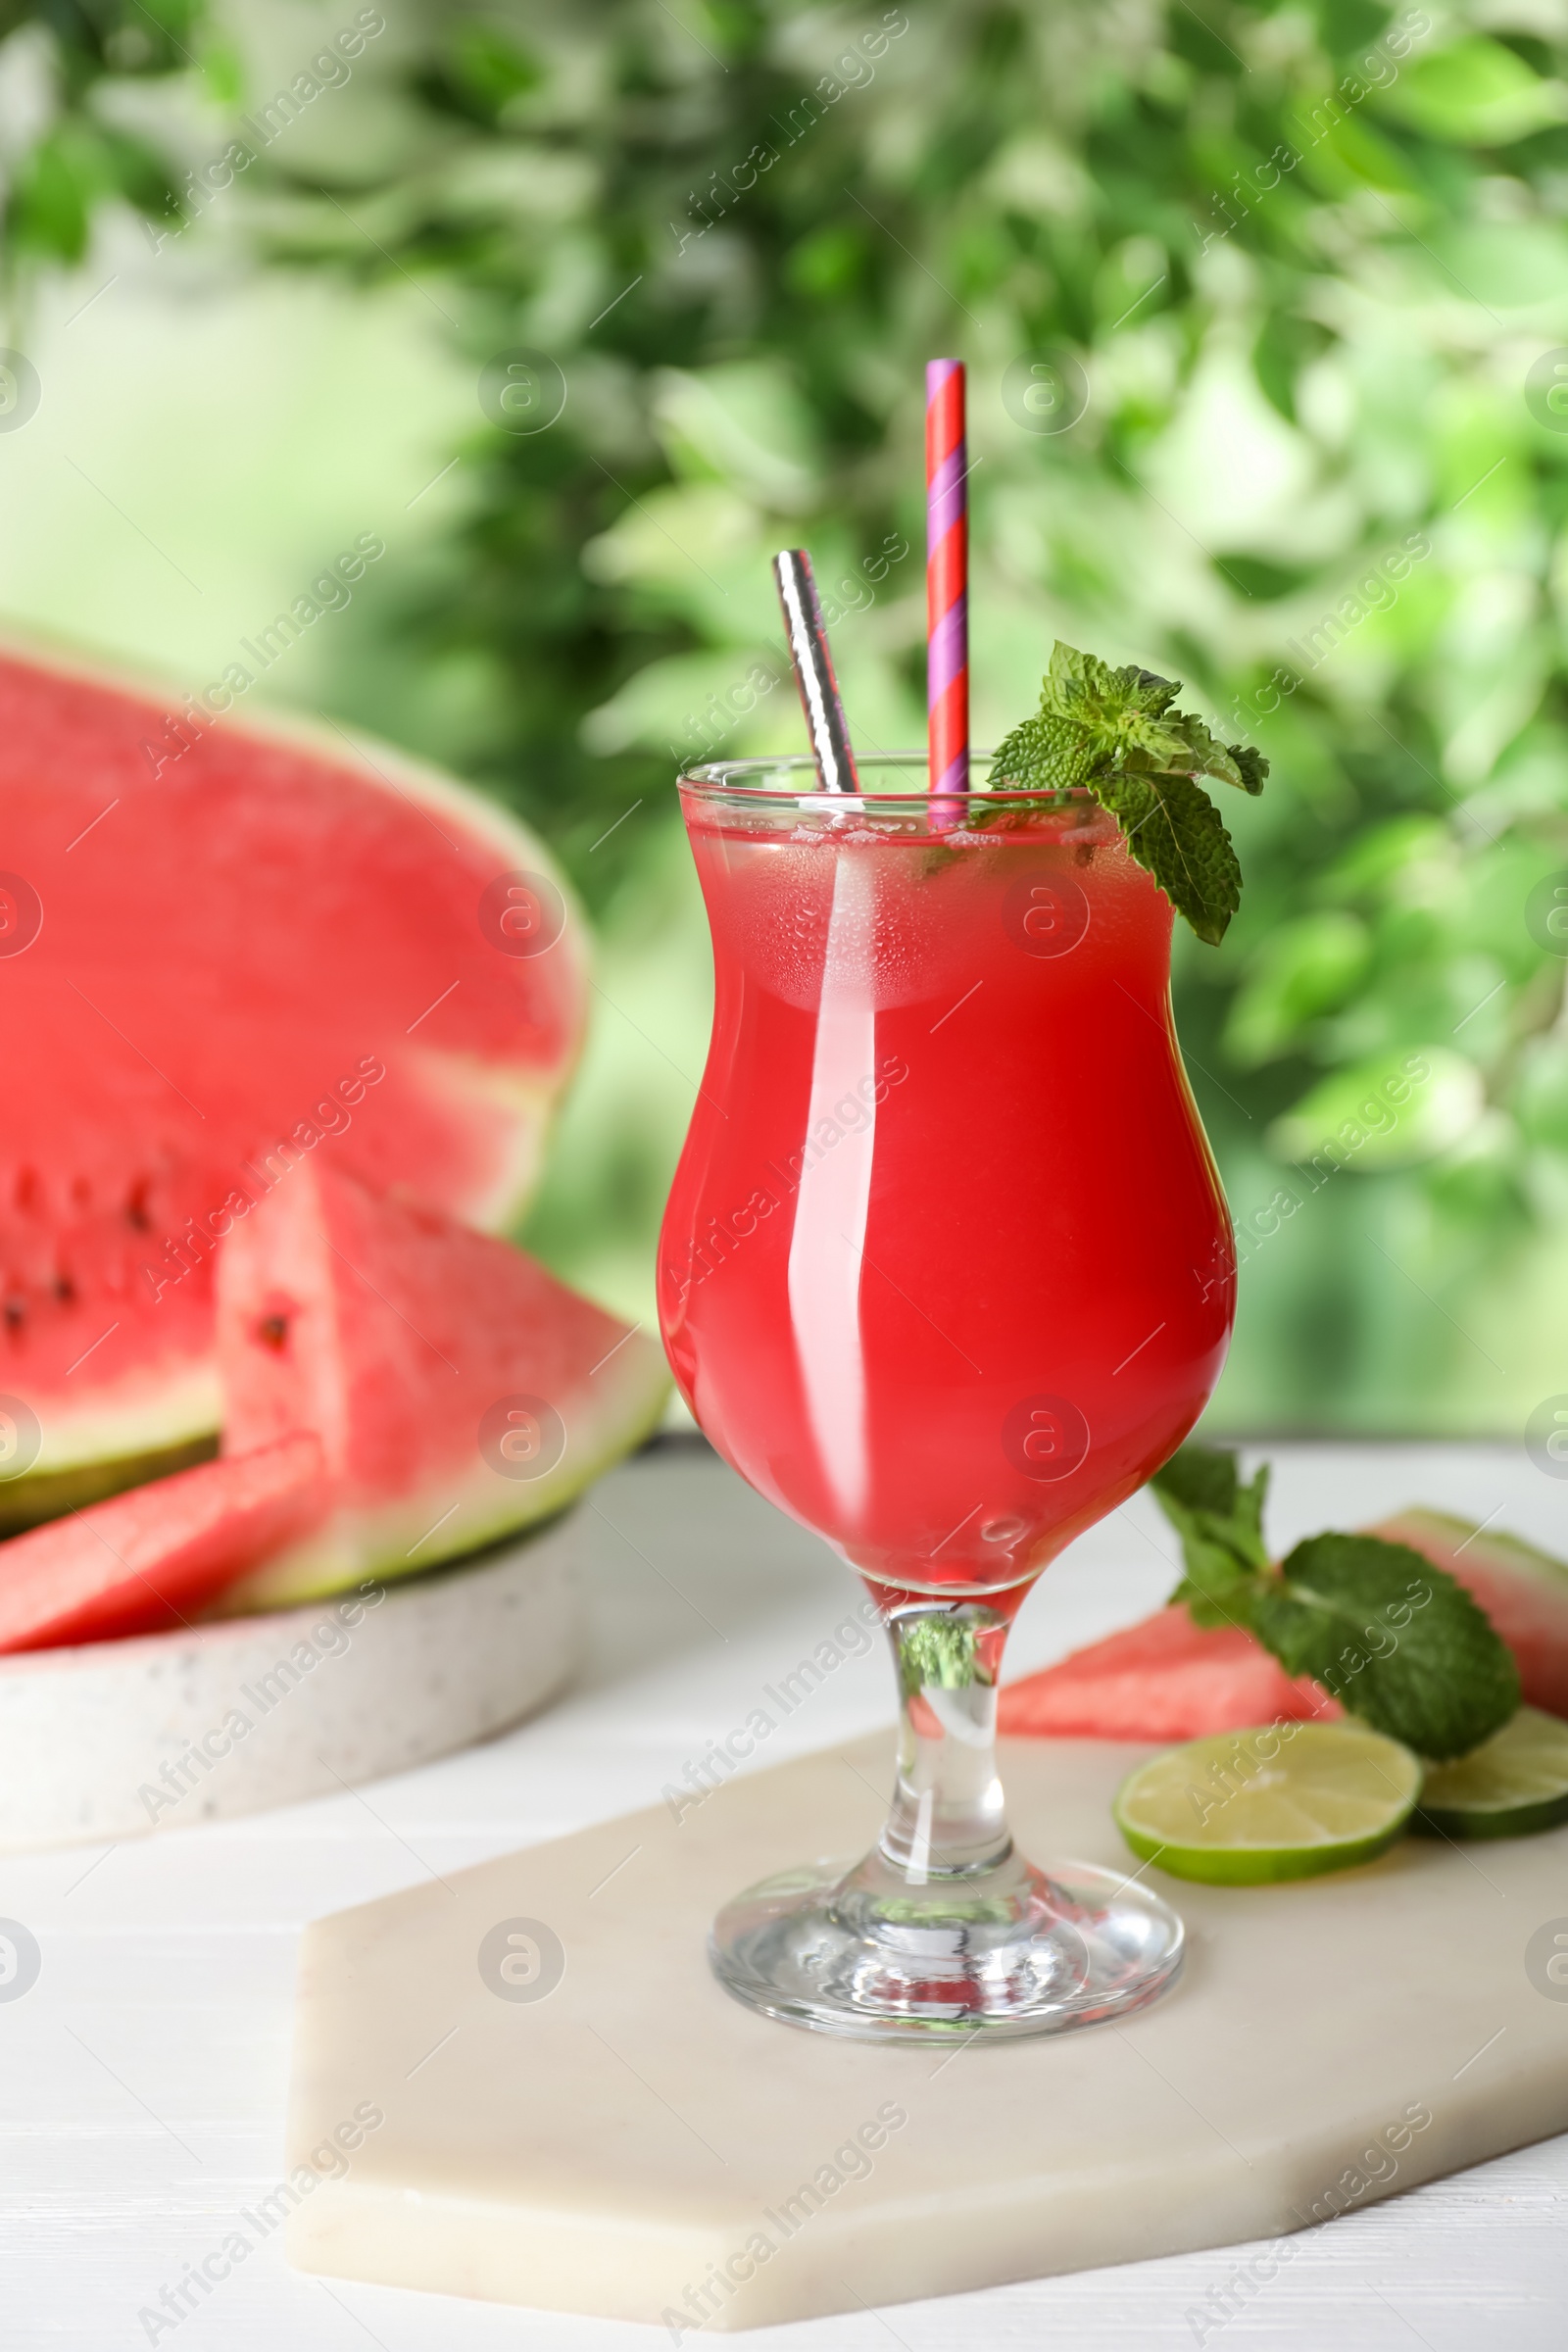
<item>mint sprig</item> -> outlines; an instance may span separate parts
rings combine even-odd
[[[1190,1446],[1179,1450],[1151,1481],[1160,1506],[1180,1534],[1187,1572],[1171,1599],[1185,1603],[1196,1623],[1206,1628],[1234,1622],[1250,1625],[1251,1592],[1256,1580],[1270,1565],[1260,1526],[1269,1478],[1267,1464],[1260,1466],[1250,1486],[1241,1485],[1235,1453]]]
[[[1181,685],[1135,666],[1116,668],[1057,641],[1043,684],[1039,713],[1011,731],[997,752],[993,772],[997,782],[1048,792],[1083,786],[1117,818],[1132,855],[1149,871],[1201,939],[1217,945],[1240,903],[1241,876],[1233,846],[1218,811],[1196,779],[1210,776],[1253,795],[1261,791],[1269,763],[1251,747],[1220,744],[1198,715],[1173,710]]]
[[[1242,1485],[1234,1452],[1187,1446],[1153,1476],[1150,1487],[1181,1539],[1186,1574],[1173,1594],[1200,1625],[1236,1624],[1252,1633],[1291,1674],[1315,1680],[1347,1709],[1433,1761],[1462,1755],[1502,1727],[1520,1704],[1519,1679],[1512,1655],[1467,1589],[1411,1547],[1362,1534],[1327,1533],[1302,1541],[1277,1568],[1270,1564],[1260,1523],[1268,1469]]]

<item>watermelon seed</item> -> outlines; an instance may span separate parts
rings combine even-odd
[[[273,1314],[263,1318],[258,1327],[257,1335],[262,1344],[279,1352],[287,1346],[289,1328],[288,1318],[280,1314]]]
[[[8,1328],[14,1329],[25,1320],[27,1311],[25,1298],[12,1293],[4,1299],[3,1312],[5,1321]]]

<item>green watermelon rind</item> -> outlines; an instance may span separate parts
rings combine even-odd
[[[102,1457],[53,1471],[28,1473],[0,1485],[0,1539],[82,1509],[134,1487],[169,1477],[215,1457],[219,1449],[216,1432],[210,1431],[136,1456]]]
[[[1510,1571],[1533,1579],[1568,1598],[1568,1563],[1506,1532],[1483,1533],[1463,1517],[1423,1505],[1412,1505],[1389,1515],[1367,1532],[1390,1536],[1390,1540],[1405,1541],[1420,1548],[1419,1535],[1436,1535],[1441,1542],[1448,1543],[1456,1554],[1461,1544],[1479,1564],[1490,1560]],[[1459,1575],[1448,1556],[1434,1557],[1434,1563]],[[1415,1532],[1395,1534],[1407,1529]]]
[[[654,1436],[663,1416],[672,1384],[661,1350],[636,1335],[622,1351],[630,1359],[589,1423],[585,1446],[569,1446],[557,1469],[535,1480],[503,1481],[486,1469],[431,1484],[375,1511],[338,1512],[320,1529],[226,1589],[210,1613],[226,1617],[293,1607],[367,1583],[387,1584],[455,1562],[510,1537],[520,1539],[561,1514],[614,1464]]]

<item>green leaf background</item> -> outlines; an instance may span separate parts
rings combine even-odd
[[[1519,1431],[1537,1402],[1568,1386],[1568,945],[1546,921],[1568,863],[1568,364],[1567,53],[1539,6],[1387,11],[1364,0],[1030,6],[932,0],[917,10],[829,10],[740,0],[533,0],[479,9],[409,0],[363,57],[324,132],[270,150],[190,241],[240,269],[364,300],[412,283],[440,308],[439,333],[473,379],[497,351],[541,348],[565,371],[567,406],[548,432],[513,437],[472,407],[446,521],[420,561],[369,584],[343,620],[324,696],[334,710],[449,761],[520,807],[560,847],[602,924],[605,1011],[529,1235],[554,1263],[621,1306],[646,1312],[652,1238],[703,1052],[707,946],[669,794],[673,750],[799,748],[788,688],[741,710],[734,689],[777,652],[767,556],[783,543],[812,548],[858,739],[889,747],[922,735],[921,363],[946,350],[970,365],[976,740],[993,742],[1030,713],[1054,637],[1178,678],[1218,738],[1267,755],[1269,791],[1225,803],[1247,887],[1221,948],[1177,936],[1178,1022],[1237,1219],[1243,1262],[1237,1343],[1213,1417],[1222,1427]],[[82,270],[117,221],[164,214],[187,168],[276,83],[277,59],[335,17],[162,2],[158,7],[7,8],[0,36],[43,61],[48,95],[8,148],[5,281],[19,322],[51,275]],[[1416,1058],[1433,1076],[1363,1120]],[[1364,1141],[1325,1167],[1319,1145],[1359,1124]]]

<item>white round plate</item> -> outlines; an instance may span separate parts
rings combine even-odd
[[[572,1512],[539,1535],[446,1571],[289,1609],[130,1639],[0,1658],[0,1853],[135,1836],[277,1806],[396,1773],[492,1735],[519,1721],[562,1689],[580,1661],[584,1630],[578,1513]]]

